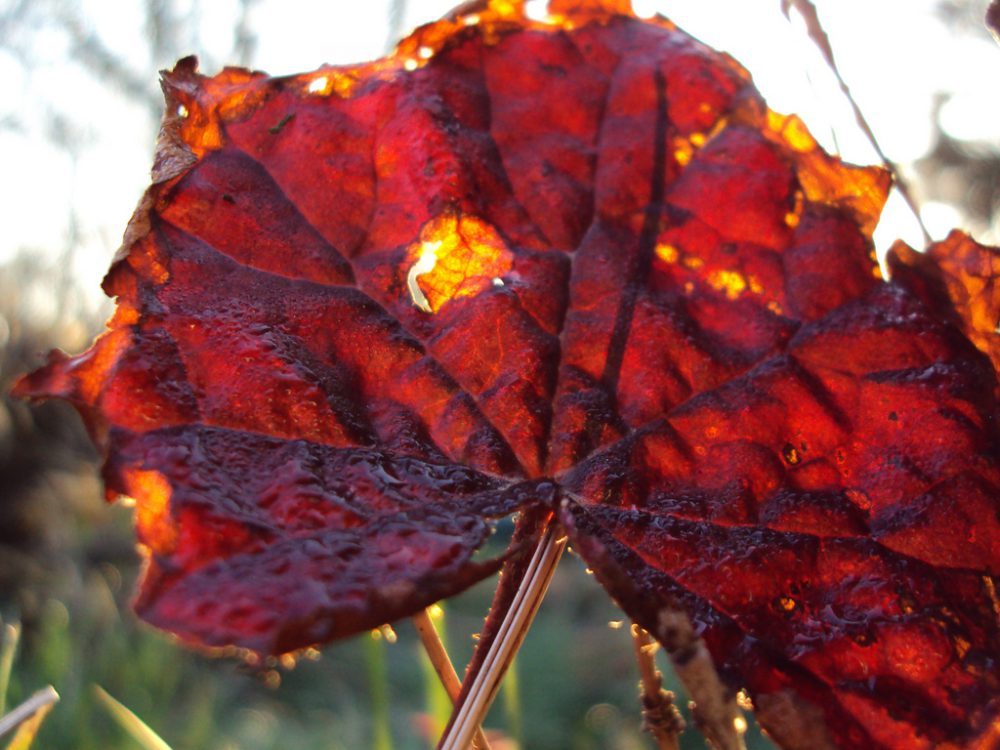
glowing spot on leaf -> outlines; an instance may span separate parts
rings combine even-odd
[[[758,279],[754,275],[749,275],[747,278],[748,286],[749,284],[750,291],[756,294],[760,294],[764,291],[763,287]]]
[[[686,166],[691,160],[695,149],[690,140],[683,138],[676,138],[674,141],[674,158],[678,165],[682,167]]]
[[[477,14],[470,14],[463,17],[462,20],[463,24],[467,26],[473,26],[478,24],[480,20],[480,16]]]
[[[801,152],[813,151],[817,145],[815,140],[808,131],[803,121],[798,117],[794,115],[785,116],[772,111],[768,111],[768,125],[772,130],[781,134],[786,142],[794,149]]]
[[[679,257],[679,252],[676,247],[665,243],[658,243],[655,249],[656,254],[660,259],[669,264],[673,264],[676,263]]]
[[[734,729],[737,733],[741,735],[746,732],[748,727],[746,719],[742,716],[736,716],[733,720]]]
[[[330,80],[328,76],[320,76],[311,82],[308,87],[308,92],[315,94],[327,94],[330,90]]]
[[[524,12],[527,18],[539,22],[545,22],[549,20],[548,5],[547,0],[529,0],[525,3]]]
[[[306,88],[309,94],[320,96],[328,96],[334,92],[342,98],[348,98],[353,94],[358,85],[359,79],[355,73],[337,69],[332,69],[310,80]]]
[[[777,606],[782,612],[791,613],[796,609],[797,605],[796,601],[792,597],[786,596],[780,596],[776,601]]]
[[[616,630],[620,629],[623,625],[623,620],[613,620],[608,623],[609,628]]]
[[[413,262],[407,274],[407,287],[414,305],[428,313],[436,312],[447,302],[453,299],[477,295],[490,288],[503,286],[503,278],[512,268],[512,255],[494,227],[474,216],[446,214],[429,221],[421,231],[420,241],[410,246],[408,253]]]
[[[421,46],[418,50],[418,56],[423,59],[430,59],[434,53],[432,48],[425,46]]]
[[[700,258],[692,256],[687,256],[682,261],[684,266],[692,270],[696,270],[701,269],[704,265],[704,261]]]
[[[440,620],[444,615],[444,611],[442,607],[438,604],[434,604],[427,608],[428,616],[433,620]]]
[[[633,0],[633,10],[636,16],[643,19],[650,19],[657,15],[657,10],[658,4],[657,0]]]
[[[748,286],[746,280],[740,273],[730,270],[719,270],[711,272],[708,276],[708,282],[715,290],[724,292],[729,299],[734,300],[738,298]]]
[[[417,69],[419,64],[417,60],[413,58],[409,58],[404,61],[403,66],[405,70],[411,72]]]
[[[170,514],[171,488],[166,478],[157,471],[132,469],[125,472],[124,482],[127,495],[135,502],[135,522],[139,539],[157,554],[166,555],[172,553],[177,541],[177,526]]]
[[[181,104],[177,106],[176,112],[177,116],[181,118],[185,118],[189,117],[190,113],[188,109],[185,105]]]

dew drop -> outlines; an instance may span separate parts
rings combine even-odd
[[[853,489],[848,489],[845,493],[847,497],[855,506],[864,511],[869,511],[872,506],[871,500],[865,492]]]
[[[796,465],[800,463],[801,457],[797,449],[790,443],[786,443],[783,448],[782,452],[785,460],[789,465]]]
[[[858,645],[865,647],[869,646],[875,641],[875,637],[871,632],[866,631],[864,632],[857,633],[851,637]]]
[[[261,678],[265,686],[270,689],[277,689],[281,684],[281,675],[275,670],[271,669],[264,672],[261,676]]]
[[[397,636],[391,625],[385,624],[380,627],[381,634],[385,639],[387,643],[392,644],[397,643]]]

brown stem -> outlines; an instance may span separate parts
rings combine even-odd
[[[662,688],[661,675],[655,666],[655,655],[658,645],[640,625],[632,624],[631,631],[634,649],[641,676],[640,688],[643,707],[644,727],[656,740],[659,750],[679,750],[679,734],[686,726],[674,702],[674,694]]]
[[[412,615],[412,621],[420,637],[423,646],[445,690],[454,705],[461,691],[461,683],[431,617],[426,609]],[[490,750],[490,746],[481,727],[477,726],[473,740],[472,745],[475,750]]]
[[[731,696],[719,678],[710,655],[702,639],[696,635],[689,618],[683,610],[666,607],[659,611],[656,637],[666,648],[676,673],[693,702],[692,711],[697,726],[703,732],[713,748],[720,750],[745,750],[742,734],[745,729],[745,721],[739,711],[735,697]]]
[[[534,553],[512,603],[503,620],[480,669],[475,676],[464,701],[456,706],[450,726],[439,743],[438,750],[466,750],[476,728],[481,722],[496,695],[504,675],[512,662],[541,603],[566,545],[567,540],[559,525],[550,522]]]

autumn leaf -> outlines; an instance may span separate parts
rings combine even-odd
[[[693,40],[664,19],[638,21],[623,2],[552,2],[547,22],[526,19],[521,3],[495,0],[418,30],[385,60],[277,79],[235,68],[204,78],[188,58],[163,76],[167,105],[153,176],[103,287],[119,304],[108,331],[82,356],[57,354],[16,386],[19,396],[66,398],[77,407],[104,453],[107,494],[135,498],[137,532],[149,560],[135,606],[140,616],[194,644],[278,653],[324,642],[403,617],[490,574],[536,537],[523,530],[501,560],[475,560],[494,519],[519,511],[532,521],[551,513],[624,611],[670,648],[684,611],[731,689],[746,688],[765,727],[782,747],[988,747],[998,734],[998,506],[995,251],[958,234],[921,256],[898,247],[890,262],[900,280],[882,281],[869,239],[890,185],[887,172],[847,165],[821,151],[798,119],[769,112],[740,65]]]

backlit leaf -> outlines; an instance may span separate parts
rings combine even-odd
[[[150,188],[137,210],[104,287],[119,303],[109,331],[77,358],[58,354],[17,386],[20,396],[59,396],[76,404],[105,455],[108,495],[130,495],[148,564],[135,607],[143,618],[193,643],[279,653],[355,633],[414,612],[493,573],[503,560],[472,561],[495,519],[517,511],[556,514],[575,548],[629,615],[663,642],[671,640],[669,609],[685,608],[730,687],[747,689],[765,726],[784,746],[800,746],[782,715],[815,717],[814,741],[846,748],[953,747],[996,742],[1000,655],[995,582],[999,558],[995,252],[958,233],[923,256],[899,247],[890,262],[900,281],[881,280],[870,239],[890,183],[882,169],[851,167],[822,152],[798,119],[769,112],[738,63],[699,44],[665,20],[638,21],[622,2],[553,2],[548,22],[528,21],[520,2],[494,0],[418,30],[385,60],[278,79],[233,68],[205,78],[188,58],[164,76],[167,111]]]

